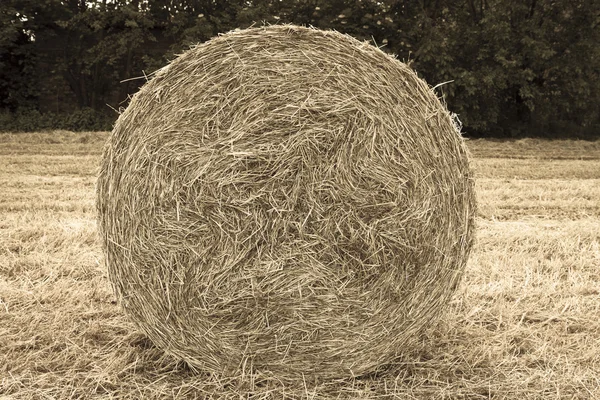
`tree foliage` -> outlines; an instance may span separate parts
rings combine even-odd
[[[600,136],[600,3],[595,0],[409,0],[80,0],[3,0],[0,4],[0,113],[8,116],[34,112],[38,115],[71,114],[84,110],[117,118],[113,110],[123,107],[149,74],[190,46],[232,29],[264,24],[293,23],[341,31],[378,45],[412,65],[446,100],[450,109],[458,114],[468,134],[488,136],[555,135],[566,136]]]

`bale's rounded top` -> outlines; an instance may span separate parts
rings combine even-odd
[[[308,375],[318,379],[367,373],[407,352],[424,328],[441,312],[459,281],[472,243],[474,208],[473,186],[464,145],[448,111],[432,91],[409,67],[370,45],[341,34],[294,26],[272,26],[227,33],[189,50],[160,71],[135,96],[118,121],[107,146],[98,183],[98,210],[110,277],[128,315],[154,343],[201,370],[229,374],[251,371],[289,380]]]

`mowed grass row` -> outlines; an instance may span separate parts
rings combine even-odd
[[[600,324],[597,317],[600,311],[600,209],[600,161],[596,156],[597,146],[579,142],[567,143],[565,155],[553,142],[537,141],[504,143],[480,141],[472,144],[479,205],[477,242],[463,281],[444,319],[424,336],[421,347],[414,349],[413,357],[400,361],[377,376],[316,386],[307,381],[296,388],[281,388],[277,383],[239,380],[222,381],[212,377],[194,375],[182,364],[156,349],[120,313],[107,278],[96,230],[94,203],[95,177],[104,134],[73,134],[62,132],[56,138],[49,134],[0,136],[0,340],[0,398],[20,399],[49,398],[254,398],[358,398],[425,398],[588,399],[600,396]],[[517,159],[499,158],[498,147]],[[580,158],[573,157],[575,147],[581,151]],[[536,158],[533,148],[544,154]]]

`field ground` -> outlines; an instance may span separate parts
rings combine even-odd
[[[0,399],[29,399],[246,398],[251,399],[304,398],[493,399],[600,399],[600,142],[525,140],[507,142],[478,140],[467,142],[473,155],[479,203],[478,240],[463,281],[445,318],[426,334],[413,356],[372,377],[315,385],[306,382],[295,388],[283,388],[273,381],[227,380],[194,374],[183,365],[155,348],[121,315],[108,282],[96,234],[94,199],[95,176],[105,134],[56,132],[45,134],[3,134],[0,141]]]

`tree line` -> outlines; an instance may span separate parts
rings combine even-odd
[[[254,25],[292,23],[336,30],[373,43],[408,63],[443,96],[450,110],[458,114],[466,133],[473,136],[517,137],[524,136],[600,137],[600,3],[596,0],[183,0],[2,0],[0,7],[0,130],[73,129],[109,129],[123,107],[151,73],[194,44],[205,41],[222,32]]]

